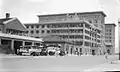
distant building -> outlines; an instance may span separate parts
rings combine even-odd
[[[28,36],[34,37],[38,38],[50,35],[51,36],[57,36],[63,38],[64,40],[68,40],[74,43],[75,46],[78,46],[78,51],[82,51],[83,54],[103,54],[105,49],[104,32],[105,26],[104,28],[105,21],[104,23],[106,15],[103,12],[99,11],[101,12],[97,11],[99,12],[90,12],[76,13],[72,13],[56,14],[42,15],[38,15],[39,21],[39,23],[31,23],[25,24],[25,25],[28,30]],[[68,49],[71,50],[71,48]]]
[[[114,24],[105,24],[105,39],[106,51],[110,54],[114,54],[115,50],[115,29],[116,25]]]

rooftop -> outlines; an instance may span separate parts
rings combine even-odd
[[[116,24],[114,23],[107,23],[104,25],[112,25],[116,26]]]
[[[41,37],[40,39],[31,37],[25,36],[14,35],[2,33],[0,33],[0,37],[10,38],[19,39],[26,40],[35,41],[42,42],[42,41]]]
[[[0,20],[0,24],[4,24],[2,23],[11,19],[13,18],[1,18]]]
[[[81,12],[68,13],[55,14],[50,14],[40,15],[36,15],[39,17],[52,16],[59,16],[69,14],[71,15],[77,13],[78,15],[87,14],[94,14],[99,13],[103,15],[105,18],[106,16],[106,14],[102,11],[95,11],[91,12],[83,12],[79,13]]]
[[[67,20],[63,21],[54,21],[46,22],[34,23],[27,23],[24,25],[32,25],[35,24],[33,25],[42,24],[50,24],[63,23],[89,23],[85,20]]]
[[[3,22],[7,21],[13,18],[10,18],[10,14],[8,13],[7,12],[5,16],[7,17],[3,18],[0,18],[0,24],[3,24]]]

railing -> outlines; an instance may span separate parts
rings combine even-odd
[[[23,36],[27,36],[27,34],[21,33],[7,33],[5,34],[16,35]]]

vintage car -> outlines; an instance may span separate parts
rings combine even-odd
[[[29,50],[30,47],[26,46],[20,46],[20,49],[17,49],[17,54],[20,55],[26,55],[24,56],[29,55],[30,55]]]
[[[48,54],[47,49],[46,48],[42,48],[40,54],[42,56],[47,56]]]
[[[20,46],[20,49],[17,50],[19,56],[20,55],[26,55],[39,56],[41,51],[41,48],[38,46],[27,45],[25,46]]]

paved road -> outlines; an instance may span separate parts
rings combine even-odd
[[[102,64],[106,63],[108,61],[106,60],[105,60],[104,56],[75,56],[59,57],[35,57],[25,56],[27,57],[21,56],[23,57],[17,56],[9,56],[7,57],[1,57],[0,60],[1,64],[0,62],[1,66],[0,64],[0,70],[1,72],[5,71],[6,72],[11,72],[9,71],[14,72],[12,71],[19,72],[26,72],[41,71],[82,71],[88,69],[93,68]],[[112,60],[118,60],[118,57],[116,56],[109,56],[109,59]]]
[[[84,70],[85,71],[93,72],[97,72],[110,71],[120,71],[120,60],[116,60],[118,61],[112,61],[112,65],[109,61],[109,63],[105,63],[97,66],[96,67]]]

